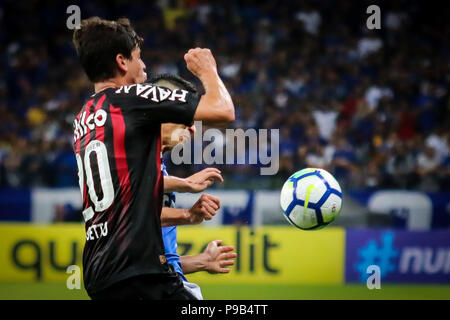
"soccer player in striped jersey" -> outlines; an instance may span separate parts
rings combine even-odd
[[[190,210],[175,208],[175,192],[186,192],[197,193],[203,191],[213,184],[214,180],[223,181],[220,171],[214,168],[207,168],[185,179],[181,179],[168,174],[163,163],[164,185],[164,200],[161,218],[163,239],[165,248],[165,254],[168,260],[183,281],[185,288],[193,294],[199,300],[203,299],[200,287],[194,283],[188,282],[185,274],[201,271],[206,271],[210,273],[229,273],[227,266],[235,265],[233,260],[238,255],[229,251],[235,250],[233,246],[222,246],[222,240],[211,241],[201,254],[180,257],[177,251],[177,225],[198,224],[205,220],[211,220],[220,206],[220,200],[208,194],[203,194]],[[178,144],[186,141],[195,131],[195,126],[187,127],[181,124],[162,124],[162,147],[163,153],[168,153]],[[181,89],[196,92],[195,86],[180,77],[172,75],[158,75],[149,82],[172,90]]]
[[[82,66],[94,86],[95,93],[88,99],[74,120],[74,135],[73,146],[78,166],[79,183],[83,202],[83,215],[85,220],[86,240],[83,256],[83,270],[85,287],[91,299],[194,299],[168,264],[164,252],[160,219],[163,196],[163,178],[161,168],[161,124],[167,122],[184,124],[190,127],[194,120],[200,120],[212,126],[222,126],[234,121],[234,107],[230,96],[218,74],[215,60],[209,49],[190,49],[184,56],[188,68],[203,84],[206,93],[201,96],[184,90],[172,90],[145,83],[146,79],[145,66],[140,56],[142,38],[137,35],[127,19],[109,21],[95,17],[82,21],[79,29],[74,30],[73,41]]]

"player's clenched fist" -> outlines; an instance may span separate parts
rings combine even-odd
[[[219,199],[208,194],[203,194],[194,205],[191,209],[188,210],[189,216],[188,221],[189,219],[190,224],[198,224],[206,220],[211,220],[216,213],[216,212],[220,207],[220,201]]]
[[[215,59],[211,53],[210,49],[198,48],[190,49],[184,56],[187,66],[188,70],[192,72],[196,77],[200,78],[204,75],[210,72],[214,72],[217,73],[217,67]]]

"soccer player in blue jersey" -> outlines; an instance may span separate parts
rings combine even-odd
[[[229,251],[234,251],[234,246],[222,246],[222,240],[211,241],[201,254],[189,256],[180,256],[177,252],[177,225],[192,224],[198,224],[206,220],[211,220],[220,206],[220,200],[206,193],[201,196],[191,209],[182,209],[174,208],[175,200],[175,192],[190,192],[195,193],[203,191],[216,181],[223,181],[220,171],[214,168],[207,168],[185,179],[169,176],[163,163],[164,187],[164,196],[161,217],[162,232],[165,249],[165,255],[168,262],[180,276],[186,289],[198,299],[203,299],[199,285],[187,281],[185,274],[201,271],[206,271],[210,273],[226,273],[230,271],[227,267],[233,265],[237,254]],[[162,124],[161,136],[162,140],[162,152],[168,152],[179,143],[183,142],[196,131],[194,126],[187,127],[182,124]],[[194,87],[188,82],[179,77],[170,75],[161,75],[151,81],[159,86],[166,87],[172,90],[177,89],[196,91]]]

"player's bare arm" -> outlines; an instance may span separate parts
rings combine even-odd
[[[194,116],[194,120],[200,120],[208,124],[216,126],[224,126],[235,120],[235,112],[233,103],[229,93],[218,74],[216,62],[210,50],[208,49],[196,48],[190,50],[185,54],[184,58],[187,64],[187,68],[201,81],[205,90],[205,94],[201,98]]]
[[[204,252],[197,255],[187,256],[181,256],[181,265],[184,273],[187,274],[201,271],[205,271],[211,274],[222,273],[229,273],[230,271],[229,266],[233,266],[235,262],[233,259],[237,258],[237,253],[233,252],[234,248],[233,246],[222,246],[222,240],[215,240],[210,242]]]
[[[216,181],[223,182],[223,178],[219,169],[213,168],[206,168],[186,178],[181,178],[173,176],[164,176],[164,193],[174,192],[191,193],[196,193],[201,192],[212,185]]]
[[[202,195],[193,206],[189,209],[184,209],[164,207],[161,212],[161,226],[165,227],[177,225],[193,225],[202,223],[205,220],[210,220],[216,215],[216,211],[220,209],[220,200],[217,198],[208,194],[202,194]]]

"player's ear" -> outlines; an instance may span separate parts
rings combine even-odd
[[[123,54],[120,53],[116,55],[116,63],[119,70],[123,72],[127,72],[128,70],[128,66],[126,62],[127,59],[126,58]]]

